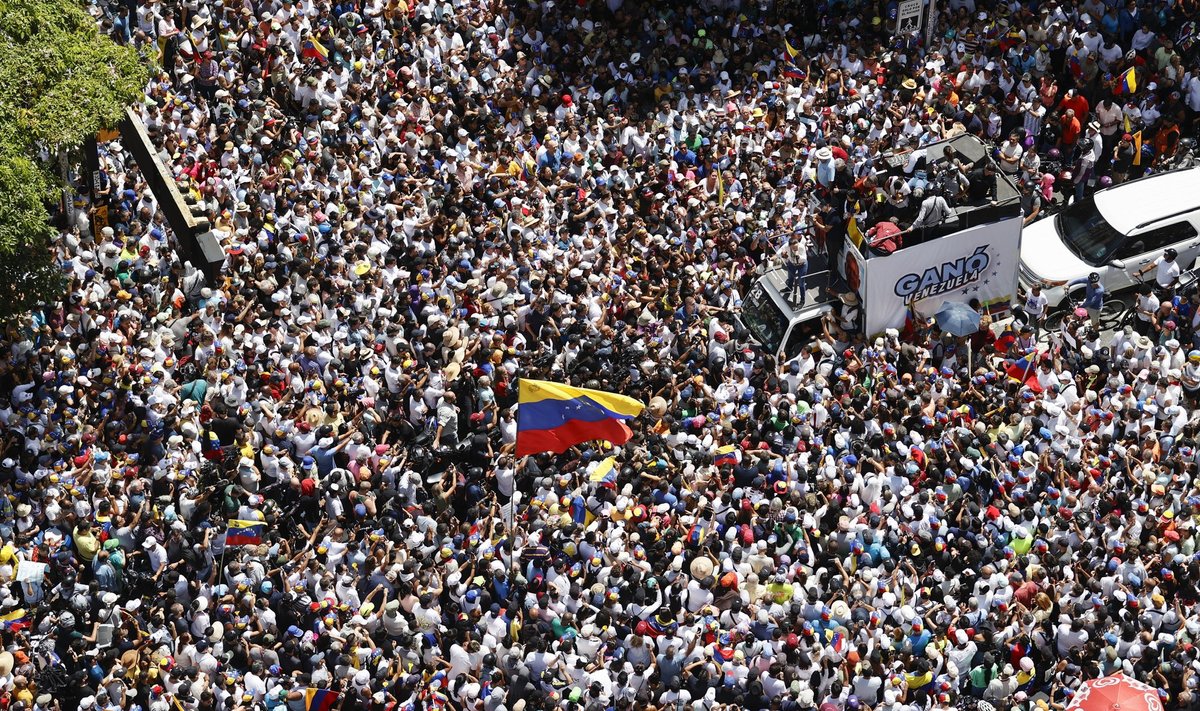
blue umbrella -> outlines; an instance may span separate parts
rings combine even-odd
[[[981,315],[965,303],[953,301],[946,301],[936,314],[935,321],[940,329],[957,337],[968,336],[978,331],[981,323]]]

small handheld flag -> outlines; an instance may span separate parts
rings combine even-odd
[[[16,631],[30,627],[30,622],[25,608],[18,608],[8,613],[0,616],[0,624],[5,630]]]
[[[226,545],[234,546],[249,545],[256,545],[261,544],[266,523],[258,521],[240,520],[233,519],[229,521],[229,525],[226,535]]]
[[[339,697],[338,693],[326,689],[308,688],[305,692],[305,711],[330,711],[337,703]]]
[[[1016,381],[1021,383],[1035,392],[1042,392],[1042,388],[1038,380],[1034,359],[1030,356],[1026,356],[1008,363],[1005,370],[1008,377]]]
[[[616,480],[615,457],[608,457],[599,463],[589,475],[589,481],[596,483],[600,483],[602,488],[616,488]]]
[[[1125,94],[1133,95],[1137,90],[1137,81],[1136,66],[1130,68],[1119,77],[1116,82],[1114,88],[1114,94]]]
[[[718,448],[713,462],[718,466],[738,464],[739,456],[739,450],[737,444],[730,444]]]
[[[304,41],[302,45],[301,54],[302,59],[316,59],[323,63],[328,62],[328,50],[319,42],[315,38],[311,38]]]
[[[784,60],[784,64],[782,72],[785,77],[791,78],[802,79],[806,78],[806,73],[802,71],[796,62],[796,59],[800,54],[798,50],[791,46],[789,42],[785,39],[784,44],[785,55]]]
[[[784,46],[787,59],[791,62],[794,62],[797,56],[799,56],[799,50],[798,50],[791,46],[785,37],[784,42]]]

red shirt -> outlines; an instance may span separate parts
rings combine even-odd
[[[1081,95],[1077,94],[1073,97],[1065,97],[1059,104],[1059,110],[1064,112],[1068,109],[1074,109],[1076,118],[1081,122],[1086,122],[1090,108],[1088,101]]]

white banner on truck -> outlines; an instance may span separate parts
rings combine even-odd
[[[865,284],[865,333],[875,335],[888,328],[902,328],[910,309],[919,317],[932,317],[945,302],[978,299],[985,312],[1007,307],[1016,289],[1019,260],[1019,245],[1022,221],[1019,216],[1002,221],[974,227],[925,243],[905,248],[891,257],[877,257],[867,261]]]

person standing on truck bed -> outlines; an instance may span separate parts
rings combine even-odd
[[[1023,182],[1021,185],[1021,201],[1022,213],[1024,216],[1023,225],[1027,225],[1034,221],[1040,215],[1042,204],[1042,199],[1031,182]]]
[[[784,247],[781,254],[788,276],[786,286],[789,300],[799,305],[804,305],[806,298],[806,288],[805,279],[808,269],[808,253],[802,234],[794,233]]]
[[[918,188],[913,191],[913,197],[921,202],[919,212],[910,229],[915,230],[937,225],[953,218],[955,214],[945,198],[941,196],[936,188],[930,187],[928,191]]]

